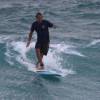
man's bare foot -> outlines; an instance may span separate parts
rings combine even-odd
[[[36,70],[43,70],[45,68],[40,66],[36,68],[38,69]]]
[[[43,64],[38,63],[36,66],[37,70],[43,70],[44,68],[44,64],[42,63]]]

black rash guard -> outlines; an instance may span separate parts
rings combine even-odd
[[[50,22],[46,20],[44,20],[40,23],[36,21],[34,23],[33,21],[31,28],[31,32],[34,32],[34,29],[37,33],[37,42],[40,43],[46,43],[50,42],[49,35],[49,27],[53,27],[53,24]]]

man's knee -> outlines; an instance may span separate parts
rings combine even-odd
[[[40,48],[38,48],[34,49],[38,52],[40,52]]]

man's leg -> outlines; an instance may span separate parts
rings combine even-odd
[[[43,61],[43,55],[40,51],[40,48],[36,48],[35,51],[36,49],[37,60],[38,58],[38,63],[40,63],[40,66],[36,66],[40,69],[43,69],[44,68],[43,63],[42,59]]]

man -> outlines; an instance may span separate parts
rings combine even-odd
[[[30,44],[31,38],[32,38],[32,34],[35,30],[37,33],[37,41],[35,47],[35,49],[38,61],[37,64],[36,68],[37,66],[37,69],[42,70],[40,69],[44,69],[43,56],[46,55],[47,55],[49,47],[50,40],[49,39],[49,28],[55,26],[50,22],[48,21],[43,19],[43,16],[40,12],[36,14],[36,21],[32,23],[31,29],[29,35],[28,41],[26,46],[27,48]]]

